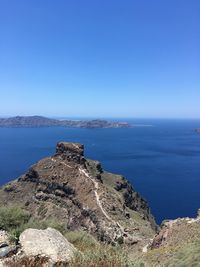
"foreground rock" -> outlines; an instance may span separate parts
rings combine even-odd
[[[21,234],[19,238],[19,242],[18,246],[13,249],[12,253],[0,253],[0,267],[36,267],[66,266],[72,259],[77,251],[77,249],[58,231],[52,228],[48,228],[45,230],[27,229]],[[3,250],[7,250],[11,249],[11,246],[5,246]]]
[[[46,230],[28,229],[23,232],[20,236],[19,241],[21,246],[21,250],[24,254],[24,255],[29,257],[34,256],[34,257],[38,256],[42,256],[48,258],[50,263],[54,264],[55,263],[61,262],[68,263],[73,257],[75,252],[77,251],[75,247],[70,243],[67,240],[60,232],[52,228],[47,228]]]
[[[31,167],[26,174],[22,175],[19,179],[6,185],[0,189],[0,203],[4,205],[18,205],[29,211],[32,216],[42,220],[46,218],[56,219],[65,226],[68,230],[83,230],[88,232],[94,236],[100,241],[113,244],[119,243],[121,244],[134,245],[135,249],[141,249],[147,241],[154,236],[157,227],[146,201],[134,190],[132,186],[124,177],[105,172],[102,168],[100,163],[96,161],[88,160],[84,158],[84,148],[82,144],[61,142],[57,144],[55,155],[44,159]]]
[[[17,249],[15,245],[10,244],[9,238],[7,232],[5,231],[0,230],[0,263],[2,258],[10,256],[16,253]]]

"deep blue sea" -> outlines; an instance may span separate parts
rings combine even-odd
[[[138,127],[127,129],[78,129],[54,128],[0,128],[0,185],[16,178],[27,170],[29,166],[42,158],[53,154],[55,150],[55,146],[58,141],[66,141],[79,142],[85,144],[85,157],[101,161],[104,169],[115,173],[124,175],[150,204],[151,210],[159,224],[163,219],[171,219],[184,216],[195,216],[198,208],[200,208],[200,135],[193,130],[200,126],[200,120],[149,120],[128,120],[133,123],[153,125],[149,127]]]

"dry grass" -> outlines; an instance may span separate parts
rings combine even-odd
[[[195,238],[191,239],[189,239],[186,243],[180,242],[180,244],[166,246],[151,250],[144,256],[144,260],[149,264],[146,266],[167,267],[200,267],[200,236],[196,236]]]
[[[6,266],[9,267],[47,267],[48,258],[44,257],[25,257],[16,259],[12,258],[11,260],[6,261]]]
[[[131,260],[125,251],[120,245],[115,247],[108,245],[98,243],[90,234],[83,232],[74,231],[76,232],[68,232],[66,235],[68,241],[72,243],[80,252],[76,254],[72,261],[69,265],[69,267],[146,267],[140,261],[136,260]]]

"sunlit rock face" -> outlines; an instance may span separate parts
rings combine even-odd
[[[84,156],[84,146],[81,144],[77,143],[59,142],[56,147],[56,152],[55,156],[59,156],[63,158],[61,159],[66,159],[69,161],[73,161],[77,163],[84,164],[85,161]]]

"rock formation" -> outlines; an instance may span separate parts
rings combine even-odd
[[[96,243],[113,245],[120,244],[122,249],[126,249],[132,258],[139,257],[142,261],[141,266],[199,266],[200,258],[200,210],[198,210],[196,218],[179,218],[175,220],[167,220],[163,222],[159,232],[157,226],[146,202],[133,188],[131,184],[122,176],[106,172],[102,168],[101,164],[97,161],[89,160],[84,157],[84,145],[77,143],[58,142],[55,155],[41,160],[34,165],[23,175],[16,180],[7,184],[0,189],[0,200],[1,206],[20,206],[30,219],[35,219],[40,222],[47,219],[55,219],[61,223],[67,231],[77,230],[92,235]],[[76,249],[56,230],[49,228],[45,230],[28,229],[21,234],[18,245],[11,244],[7,233],[0,230],[0,266],[7,267],[26,266],[30,267],[64,266],[72,257]],[[118,266],[140,266],[132,264]],[[11,265],[5,265],[10,261]]]
[[[16,180],[7,184],[0,189],[0,203],[4,205],[18,205],[23,207],[30,212],[32,216],[40,219],[51,218],[55,218],[64,224],[66,229],[75,230],[84,230],[89,232],[100,241],[113,244],[118,243],[133,245],[138,248],[142,248],[155,233],[157,227],[148,207],[147,202],[136,192],[128,181],[124,177],[103,171],[100,163],[92,160],[88,160],[84,158],[84,148],[82,144],[61,142],[56,145],[56,152],[53,156],[41,160],[30,168],[27,172]]]

